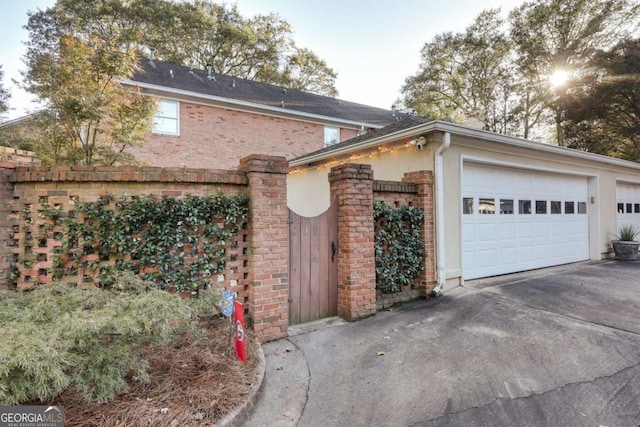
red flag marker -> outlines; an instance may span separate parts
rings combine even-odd
[[[234,315],[236,327],[236,338],[235,340],[237,357],[245,364],[247,359],[246,356],[245,333],[244,308],[242,303],[236,300],[234,303]]]

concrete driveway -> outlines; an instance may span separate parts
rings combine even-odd
[[[342,322],[265,345],[266,373],[263,392],[246,426],[354,426],[640,426],[640,262],[628,263],[610,261],[578,264],[516,275],[473,281],[438,298],[412,303],[355,323],[346,324]]]

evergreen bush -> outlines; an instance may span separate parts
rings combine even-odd
[[[104,288],[81,290],[72,285],[56,282],[24,294],[8,291],[0,291],[0,405],[13,405],[35,399],[48,403],[68,387],[75,387],[82,392],[86,400],[104,402],[126,388],[128,376],[140,380],[147,380],[147,363],[135,354],[140,345],[167,343],[191,325],[192,310],[181,298],[160,290],[130,273],[119,273],[117,277],[107,280]]]

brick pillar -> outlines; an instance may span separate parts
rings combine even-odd
[[[14,172],[16,165],[5,161],[0,161],[0,289],[8,289],[10,284],[10,267],[13,256],[12,238],[13,232],[12,227],[14,223],[11,214],[11,205],[13,198],[13,191],[14,185],[9,180],[9,175]]]
[[[370,165],[358,164],[344,164],[331,169],[329,176],[331,200],[336,200],[338,208],[338,315],[344,319],[350,321],[374,315],[376,310],[375,267],[373,202],[373,172]]]
[[[248,308],[253,327],[260,341],[264,342],[286,337],[289,323],[288,315],[289,311],[288,254],[289,239],[288,234],[288,217],[286,179],[288,171],[288,163],[284,157],[274,157],[263,155],[251,155],[241,160],[240,167],[247,175],[250,216],[249,221],[249,246],[248,261],[249,273]]]
[[[421,208],[424,212],[424,221],[422,233],[424,241],[425,257],[424,269],[418,281],[419,290],[421,295],[425,296],[431,293],[434,289],[436,280],[435,275],[435,249],[434,245],[435,237],[434,207],[433,200],[433,173],[430,171],[417,171],[404,174],[403,182],[409,182],[415,184],[417,188],[416,207]]]

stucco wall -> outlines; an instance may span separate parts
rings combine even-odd
[[[365,164],[371,164],[375,180],[401,181],[405,173],[424,170],[433,170],[432,162],[433,152],[432,144],[419,151],[414,147],[403,142],[395,145],[386,146],[379,150],[375,149],[369,152],[355,153],[347,157],[333,160],[321,165],[302,168],[292,171],[288,176],[287,182],[288,198],[287,202],[290,209],[300,215],[311,217],[319,215],[328,209],[330,205],[329,194],[329,184],[328,177],[331,167],[338,165],[342,162]]]
[[[148,133],[149,141],[144,146],[130,148],[129,151],[143,164],[148,166],[227,169],[236,167],[240,159],[252,154],[261,154],[279,156],[291,159],[322,148],[324,143],[324,124],[301,121],[227,109],[180,101],[180,135],[176,136]],[[358,129],[342,128],[340,133],[341,141],[355,137]]]

